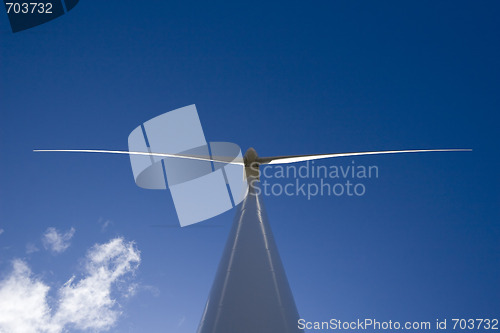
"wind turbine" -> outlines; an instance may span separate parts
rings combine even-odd
[[[71,149],[39,149],[34,152],[66,152],[124,154],[130,156],[135,180],[138,186],[151,189],[161,189],[170,188],[181,226],[197,223],[235,207],[236,214],[197,333],[282,333],[303,332],[298,327],[299,316],[268,220],[259,189],[261,165],[286,164],[322,159],[354,156],[411,153],[472,151],[469,149],[428,149],[394,150],[322,154],[260,157],[254,148],[249,148],[242,157],[238,146],[230,143],[206,143],[195,106],[190,106],[171,111],[152,119],[135,129],[129,136],[129,151],[117,150]]]

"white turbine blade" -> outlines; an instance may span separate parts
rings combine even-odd
[[[285,164],[306,161],[329,158],[342,157],[350,156],[373,155],[386,154],[409,153],[436,152],[441,152],[472,151],[472,149],[422,149],[420,150],[402,150],[380,151],[361,152],[341,153],[327,154],[309,155],[287,156],[264,158],[263,159],[271,161],[262,164]]]
[[[226,160],[222,157],[217,157],[213,158],[201,156],[191,155],[174,154],[147,152],[124,151],[110,150],[83,150],[65,149],[53,150],[43,149],[32,150],[35,152],[66,152],[89,153],[98,153],[115,154],[136,155],[153,156],[168,157],[185,159],[205,161],[210,161],[228,164],[244,165],[243,160]]]

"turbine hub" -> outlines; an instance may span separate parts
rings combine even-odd
[[[256,161],[258,157],[258,155],[256,151],[253,147],[250,147],[246,152],[244,156],[244,160],[245,166],[247,166]]]
[[[246,177],[249,182],[253,179],[257,179],[258,180],[260,179],[260,175],[259,168],[260,164],[257,152],[256,151],[253,147],[250,147],[246,152],[244,156],[245,172]]]

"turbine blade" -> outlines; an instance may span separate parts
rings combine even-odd
[[[386,154],[409,153],[436,152],[445,152],[468,151],[472,151],[472,149],[421,149],[417,150],[399,150],[381,151],[359,152],[326,154],[298,155],[269,157],[258,158],[261,164],[285,164],[306,161],[329,158],[352,156],[373,155]]]
[[[230,157],[222,157],[218,156],[214,157],[194,155],[172,154],[163,153],[145,152],[128,151],[108,150],[86,150],[64,149],[54,150],[42,149],[32,150],[35,152],[66,152],[89,153],[98,153],[115,154],[136,155],[153,156],[168,157],[185,159],[205,161],[210,161],[228,164],[244,165],[243,160],[234,160]]]

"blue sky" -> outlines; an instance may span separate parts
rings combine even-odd
[[[192,228],[179,228],[169,191],[147,191],[136,187],[127,156],[34,154],[32,148],[127,149],[127,136],[139,124],[162,113],[195,103],[208,141],[233,141],[244,149],[253,146],[261,156],[396,149],[441,148],[473,148],[475,152],[372,156],[316,162],[320,165],[377,165],[380,177],[364,181],[366,192],[362,197],[304,197],[271,196],[264,199],[273,231],[301,317],[310,320],[373,318],[384,320],[434,320],[438,318],[497,318],[500,305],[500,280],[499,114],[500,5],[495,2],[412,2],[328,1],[271,3],[82,1],[70,12],[52,22],[12,35],[6,15],[0,15],[0,103],[1,107],[0,222],[0,276],[3,286],[19,276],[37,293],[46,285],[48,310],[56,317],[58,303],[72,298],[64,298],[65,283],[75,275],[71,288],[83,287],[93,277],[96,252],[114,248],[111,267],[126,267],[119,279],[101,281],[115,303],[105,308],[118,316],[107,328],[112,332],[196,332],[233,217],[232,210]],[[78,332],[79,322],[59,321],[67,330]],[[46,240],[54,231],[61,242]]]

